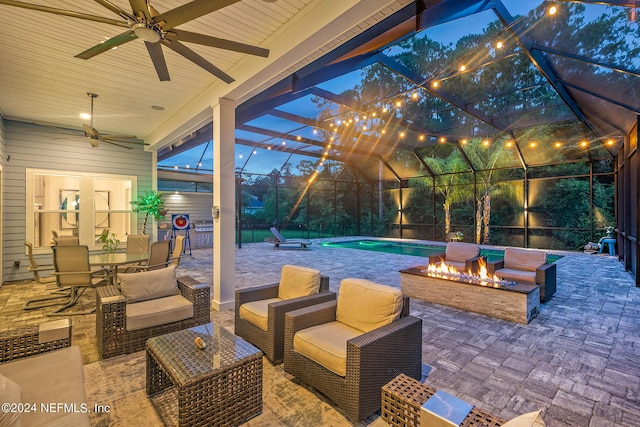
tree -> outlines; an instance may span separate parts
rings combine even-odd
[[[163,219],[167,211],[164,207],[164,203],[162,199],[162,194],[158,192],[152,191],[139,196],[137,201],[133,201],[129,202],[133,205],[133,212],[144,212],[145,214],[143,225],[142,234],[146,234],[146,228],[149,216],[151,215],[155,220]]]
[[[443,159],[438,159],[431,157],[423,158],[425,162],[436,176],[436,191],[442,195],[444,200],[443,205],[445,225],[444,230],[445,235],[450,232],[451,220],[451,208],[453,204],[464,201],[468,196],[463,185],[463,176],[460,172],[468,172],[469,169],[457,150],[453,150],[448,156]]]

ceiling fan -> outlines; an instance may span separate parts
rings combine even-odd
[[[234,82],[233,78],[180,42],[194,43],[217,48],[264,57],[269,56],[269,50],[242,43],[177,29],[175,27],[235,3],[241,0],[195,0],[163,13],[159,13],[147,0],[129,0],[132,12],[125,10],[107,0],[93,0],[122,18],[122,20],[113,19],[100,16],[12,0],[0,0],[0,4],[8,5],[124,27],[129,29],[77,55],[78,58],[89,59],[120,45],[139,38],[144,41],[160,81],[170,81],[169,73],[162,49],[162,45],[181,55],[227,83]]]
[[[133,147],[122,144],[145,145],[145,143],[141,141],[130,141],[130,139],[135,139],[138,137],[131,135],[101,134],[93,127],[93,120],[94,114],[93,110],[94,104],[94,100],[98,95],[94,93],[88,92],[87,93],[91,100],[90,119],[90,125],[83,124],[84,132],[83,137],[88,140],[93,147],[98,147],[100,142],[104,142],[124,148],[132,149]]]

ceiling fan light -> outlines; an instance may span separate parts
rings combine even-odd
[[[153,43],[160,41],[161,37],[160,33],[153,28],[147,26],[143,23],[137,23],[132,26],[134,32],[136,36],[146,42]]]

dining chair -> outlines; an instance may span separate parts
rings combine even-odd
[[[148,253],[149,251],[150,239],[150,235],[128,235],[127,238],[126,249],[126,253]]]
[[[177,235],[175,238],[175,244],[171,256],[171,264],[176,266],[176,268],[179,266],[181,255],[184,249],[184,245],[185,235]]]
[[[70,291],[66,302],[52,313],[48,316],[63,316],[87,314],[95,312],[95,307],[91,309],[77,312],[67,312],[66,310],[76,305],[79,299],[87,288],[93,288],[100,284],[96,280],[104,281],[108,276],[107,270],[99,270],[91,271],[89,260],[89,251],[88,246],[84,245],[69,246],[61,245],[52,246],[53,254],[54,274],[56,278],[56,283],[60,288],[69,287]]]
[[[79,239],[78,237],[70,236],[65,236],[61,237],[53,238],[54,246],[78,246],[79,244]]]
[[[55,283],[55,276],[42,277],[40,273],[42,272],[55,270],[53,264],[38,264],[33,253],[33,245],[29,242],[24,241],[24,244],[27,249],[27,253],[29,261],[29,265],[28,270],[33,272],[34,276],[34,281],[39,284],[50,284]],[[65,298],[69,298],[70,294],[70,288],[63,288],[49,293],[48,296],[31,299],[26,301],[24,305],[24,310],[30,310],[53,306],[61,304],[60,299]]]
[[[169,255],[170,257],[170,240],[166,240],[162,241],[151,243],[149,259],[145,265],[128,266],[124,273],[129,273],[139,271],[147,271],[154,270],[166,267],[170,262]]]

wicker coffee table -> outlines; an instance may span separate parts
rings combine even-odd
[[[171,386],[176,386],[178,395],[178,422],[180,426],[217,426],[238,425],[262,412],[262,352],[258,349],[215,323],[211,323],[152,338],[146,341],[146,390],[148,395],[152,396]],[[193,341],[199,336],[206,344],[206,348],[199,350]]]

